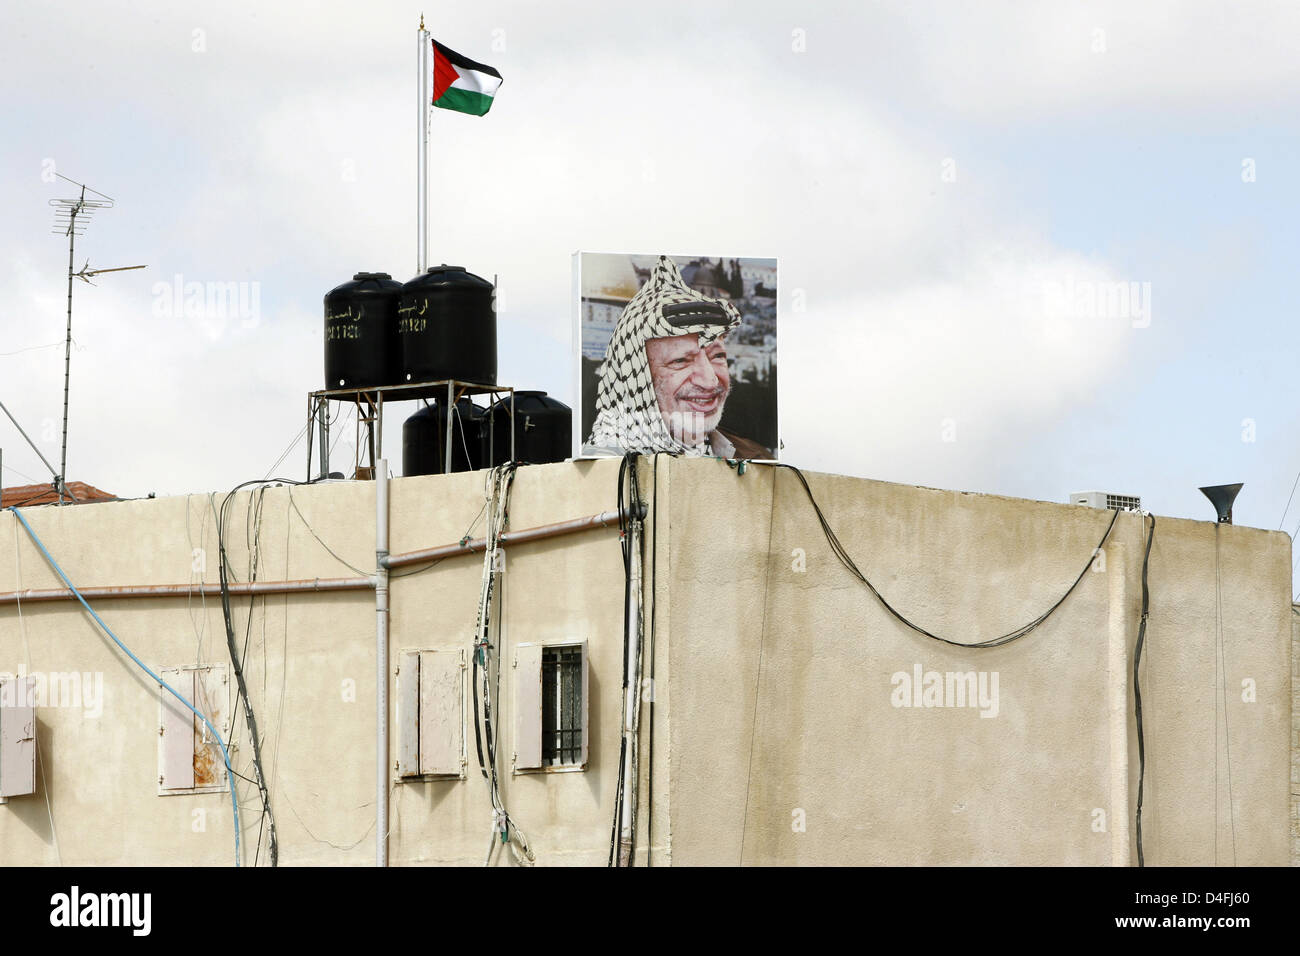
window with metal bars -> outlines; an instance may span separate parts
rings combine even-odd
[[[544,766],[578,765],[582,763],[583,713],[582,646],[558,646],[542,648],[542,757]]]

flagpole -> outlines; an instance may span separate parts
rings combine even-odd
[[[426,273],[428,251],[428,132],[431,97],[428,55],[430,44],[430,33],[425,30],[423,14],[421,15],[418,37],[418,55],[417,59],[419,75],[417,85],[419,102],[417,135],[418,139],[417,184],[418,203],[417,224],[417,276]]]

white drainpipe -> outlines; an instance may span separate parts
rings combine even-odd
[[[640,520],[632,520],[628,529],[631,560],[631,589],[627,612],[627,626],[630,637],[627,648],[627,660],[628,686],[625,694],[623,727],[624,749],[624,787],[621,811],[621,831],[619,835],[619,866],[630,866],[636,830],[636,817],[639,776],[638,744],[641,695],[641,661],[642,629],[640,595],[642,574],[640,550]]]
[[[389,552],[389,524],[388,475],[386,459],[380,459],[376,465],[376,562],[375,583],[376,605],[376,707],[377,729],[376,758],[376,867],[387,867],[389,726],[388,703],[388,676],[389,572],[386,564]]]

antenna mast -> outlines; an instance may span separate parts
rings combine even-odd
[[[91,285],[89,277],[100,273],[145,268],[143,265],[112,269],[90,270],[88,261],[79,272],[75,271],[74,260],[75,238],[84,233],[89,220],[97,210],[112,208],[115,202],[112,198],[56,172],[58,177],[71,183],[81,189],[78,199],[54,199],[48,203],[55,208],[55,224],[54,233],[66,235],[69,240],[69,251],[66,336],[65,345],[65,373],[60,470],[55,476],[55,485],[59,495],[59,503],[63,505],[65,496],[72,498],[66,487],[66,463],[68,428],[73,287],[73,278],[79,278]],[[86,198],[87,191],[100,199]]]

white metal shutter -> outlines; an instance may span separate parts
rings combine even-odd
[[[420,653],[419,686],[420,711],[419,762],[421,774],[460,775],[463,769],[463,745],[464,737],[462,713],[463,651],[459,649],[426,650]]]
[[[420,770],[420,653],[416,651],[404,651],[400,653],[397,677],[398,754],[397,771],[399,777],[419,776]]]
[[[189,790],[195,786],[194,760],[195,750],[196,719],[192,711],[172,694],[160,685],[160,743],[159,760],[160,788],[164,790]],[[181,695],[192,702],[195,698],[195,671],[176,668],[161,669],[162,678]]]
[[[5,798],[35,793],[35,709],[33,704],[35,677],[25,677],[0,682],[0,796]]]
[[[521,644],[516,648],[515,682],[515,768],[520,769],[541,768],[542,761],[542,644]]]

